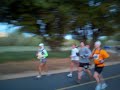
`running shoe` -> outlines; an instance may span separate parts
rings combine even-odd
[[[107,86],[106,82],[105,84],[104,82],[101,86],[101,89],[105,89]]]
[[[72,73],[69,73],[67,76],[71,78],[72,78]]]
[[[41,75],[38,75],[35,77],[40,78],[41,78]]]
[[[98,84],[95,89],[96,90],[101,90],[101,84]]]

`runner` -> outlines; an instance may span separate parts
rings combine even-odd
[[[88,44],[85,46],[90,49],[90,45]]]
[[[45,69],[48,74],[47,66],[46,65],[47,59],[45,58],[49,55],[48,54],[45,48],[44,49],[44,44],[42,42],[40,45],[39,43],[39,48],[37,53],[37,57],[40,61],[39,66],[38,64],[38,69],[39,75],[36,77],[39,78],[42,76],[42,70],[44,70],[45,72]]]
[[[89,44],[86,44],[86,46],[90,50],[91,53],[90,45]],[[92,62],[89,63],[90,65],[92,65]],[[90,60],[92,59],[89,57]],[[91,56],[91,55],[90,55]]]
[[[91,57],[93,57],[95,66],[94,77],[97,82],[97,86],[96,86],[95,90],[99,90],[104,89],[107,87],[107,84],[105,83],[101,73],[102,72],[105,65],[104,62],[105,59],[109,57],[109,55],[105,50],[101,49],[100,45],[101,47],[101,42],[100,41],[96,41],[95,44],[95,48],[92,53]]]
[[[92,78],[92,74],[90,70],[89,69],[89,64],[90,62],[89,57],[91,54],[91,50],[85,46],[84,42],[81,42],[80,44],[80,48],[79,52],[80,56],[80,60],[78,72],[78,78],[77,83],[80,83],[80,81],[82,77],[83,74],[84,76],[83,71],[87,72],[87,74],[88,74],[90,78]]]
[[[72,77],[72,74],[74,66],[76,66],[78,69],[79,61],[79,51],[75,44],[73,44],[72,47],[71,54],[70,58],[71,58],[70,71],[70,73],[66,76],[71,77]]]

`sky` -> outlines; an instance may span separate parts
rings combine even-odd
[[[69,35],[69,34],[64,37],[64,38],[68,40],[72,39],[72,35]]]
[[[1,32],[4,33],[9,33],[7,34],[12,33],[16,31],[17,31],[17,29],[21,28],[19,27],[16,26],[16,27],[13,25],[12,25],[5,23],[0,23],[0,34]],[[23,33],[24,36],[29,37],[34,36],[31,34],[27,33]],[[68,39],[72,39],[72,35],[67,35],[66,34],[65,39],[70,40]]]
[[[12,33],[18,30],[20,27],[18,26],[14,27],[16,26],[5,23],[0,23],[0,34],[1,32],[4,33],[9,33],[7,34]],[[69,34],[64,37],[64,38],[68,40],[72,39],[72,35]],[[33,34],[25,33],[23,33],[24,36],[29,37],[33,36]],[[106,37],[107,36],[103,36],[98,39],[105,39]]]
[[[21,27],[16,26],[16,27],[13,25],[12,25],[5,23],[0,23],[0,32],[6,33],[10,33],[14,32],[18,29]]]
[[[12,25],[5,23],[0,23],[0,33],[5,33],[9,34],[17,31],[17,30],[21,27]],[[32,37],[33,35],[34,34],[24,33],[22,34],[26,37]]]

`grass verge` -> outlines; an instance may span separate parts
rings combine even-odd
[[[27,61],[28,59],[28,61],[32,59],[36,59],[36,52],[34,51],[25,51],[23,52],[1,52],[0,55],[0,63],[3,63],[13,61]],[[65,58],[69,57],[70,53],[70,51],[61,51],[51,52],[51,51],[47,53],[49,54],[48,58]]]

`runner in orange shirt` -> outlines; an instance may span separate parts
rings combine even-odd
[[[95,44],[95,49],[93,51],[91,56],[94,60],[95,68],[94,77],[97,82],[97,85],[95,90],[99,90],[104,89],[107,87],[107,84],[105,83],[101,73],[102,72],[105,65],[105,63],[104,65],[105,59],[109,57],[109,55],[105,50],[101,49],[100,45],[101,47],[101,42],[100,41],[96,41]]]

